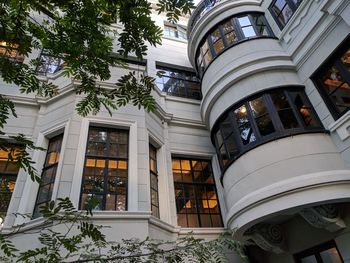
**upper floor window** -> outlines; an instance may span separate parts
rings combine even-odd
[[[18,49],[19,47],[19,45],[15,43],[8,42],[6,41],[0,40],[0,54],[11,61],[17,63],[22,63],[24,59],[24,55],[21,54]]]
[[[242,14],[229,18],[212,28],[202,41],[197,52],[197,68],[200,74],[202,74],[211,61],[225,50],[241,41],[253,38],[262,37],[273,37],[273,33],[269,27],[263,14],[259,13],[252,13],[250,14]]]
[[[338,250],[334,241],[330,241],[330,242],[325,243],[296,254],[294,257],[297,263],[342,263],[344,262],[340,254],[339,250]]]
[[[184,227],[223,227],[219,206],[213,175],[210,163],[211,162],[207,160],[192,159],[172,158],[172,166],[174,181],[178,225]]]
[[[188,98],[201,100],[200,83],[194,72],[184,71],[179,69],[157,66],[157,69],[161,71],[159,76],[157,77],[156,82],[157,85],[160,90],[165,92],[169,95]]]
[[[173,24],[168,23],[164,24],[164,32],[163,30],[164,36],[167,36],[176,38],[186,40],[187,38],[186,32],[186,28],[182,26],[174,24]]]
[[[347,39],[325,63],[316,71],[312,77],[325,102],[334,118],[338,119],[348,111],[350,110],[350,36]]]
[[[302,0],[274,0],[269,8],[277,24],[279,25],[280,29],[283,29],[288,22],[291,18],[300,4],[301,4]]]
[[[235,160],[243,153],[265,142],[281,137],[311,131],[323,131],[323,128],[312,107],[305,94],[301,89],[294,88],[288,89],[277,89],[262,93],[248,98],[232,107],[221,116],[214,126],[212,133],[212,137],[218,154],[221,167],[226,168],[231,162]]]
[[[62,134],[50,139],[49,142],[46,156],[45,161],[42,172],[40,184],[36,201],[33,213],[32,218],[36,218],[41,216],[40,209],[41,206],[51,201],[52,195],[53,190],[56,177],[57,169],[58,164],[61,150],[61,146],[63,137],[63,134]]]
[[[83,176],[80,203],[80,209],[85,210],[89,201],[93,196],[99,203],[92,209],[97,210],[106,210],[123,211],[127,210],[127,194],[128,172],[128,130],[115,129],[96,127],[90,127],[89,131]]]
[[[36,72],[39,74],[45,75],[48,73],[52,74],[57,72],[61,69],[62,69],[64,62],[62,57],[55,57],[49,54],[50,53],[46,50],[43,50],[39,58],[39,63],[36,69]]]
[[[19,167],[15,163],[14,159],[17,153],[21,149],[17,146],[11,146],[4,149],[0,148],[0,225],[2,222],[2,218],[6,215],[7,211],[15,186],[18,172],[19,172]],[[9,154],[11,155],[13,159],[9,158]]]
[[[150,178],[151,206],[152,215],[159,218],[159,203],[158,184],[158,180],[157,159],[157,150],[154,146],[150,144],[149,147],[149,156],[150,174]]]

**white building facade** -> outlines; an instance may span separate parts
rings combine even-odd
[[[107,237],[111,240],[135,237],[141,238],[174,239],[191,231],[198,237],[214,238],[226,229],[236,229],[235,238],[245,243],[250,263],[319,262],[329,263],[350,262],[350,2],[346,0],[235,0],[202,0],[190,17],[182,17],[176,26],[165,22],[166,18],[155,11],[152,17],[164,31],[162,47],[150,47],[145,61],[126,60],[130,69],[112,68],[112,79],[98,84],[102,87],[109,87],[131,69],[156,77],[156,71],[164,71],[156,80],[158,88],[153,93],[157,103],[157,110],[152,114],[128,105],[113,112],[112,116],[105,110],[84,118],[76,113],[75,107],[82,97],[74,93],[74,87],[80,83],[62,76],[60,59],[49,59],[44,52],[31,53],[32,58],[41,56],[46,66],[37,70],[43,81],[51,81],[60,88],[60,93],[50,100],[21,94],[16,86],[1,83],[0,92],[15,102],[18,118],[10,118],[4,130],[9,136],[21,132],[48,151],[36,151],[31,155],[43,179],[41,185],[32,181],[24,171],[12,168],[3,151],[0,157],[1,195],[1,212],[6,215],[2,229],[7,232],[15,225],[25,223],[27,228],[42,224],[39,210],[40,204],[63,197],[69,197],[77,208],[83,209],[91,195],[101,200],[94,213],[95,223],[110,226]],[[15,217],[13,213],[30,214],[30,218]],[[17,237],[22,246],[29,246],[24,237]],[[232,255],[231,262],[241,262],[237,256]]]

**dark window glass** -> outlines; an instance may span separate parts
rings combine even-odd
[[[151,203],[151,207],[152,215],[159,218],[159,204],[158,185],[158,181],[157,160],[157,150],[153,145],[149,145],[149,157],[150,173]]]
[[[273,37],[273,34],[269,27],[263,14],[257,13],[251,13],[253,14],[238,15],[227,19],[210,30],[210,31],[204,38],[199,46],[197,53],[197,69],[200,75],[202,75],[205,69],[215,57],[216,57],[226,49],[236,44],[241,41],[251,38],[264,37]]]
[[[280,27],[282,29],[288,22],[291,18],[295,12],[298,6],[301,4],[302,0],[276,0],[274,1],[273,1],[270,7],[270,10],[277,23]]]
[[[15,146],[9,146],[0,150],[0,226],[5,215],[6,215],[8,208],[15,186],[18,172],[19,168],[15,163],[16,156],[22,148]],[[8,158],[10,154],[11,158]]]
[[[50,139],[49,142],[46,157],[41,176],[41,182],[39,188],[37,197],[33,212],[32,218],[36,218],[41,216],[40,209],[41,206],[51,201],[53,189],[56,177],[57,168],[59,160],[63,135],[63,134]]]
[[[344,262],[340,253],[336,246],[335,242],[333,241],[329,241],[329,242],[319,245],[296,254],[294,257],[297,263],[314,263],[312,262],[319,263],[342,263]]]
[[[50,53],[46,50],[43,50],[39,58],[39,63],[36,69],[36,72],[39,74],[45,75],[48,73],[52,74],[57,72],[61,69],[62,69],[64,61],[63,60],[61,57],[55,57],[49,54]]]
[[[247,98],[245,101],[233,106],[222,115],[214,126],[212,133],[216,149],[220,162],[221,167],[225,168],[242,154],[259,145],[268,141],[282,137],[305,132],[323,132],[324,130],[304,92],[298,88],[290,88],[288,89],[276,89],[255,95],[253,98]]]
[[[176,204],[178,219],[178,225],[184,227],[223,227],[222,223],[218,201],[210,162],[206,160],[192,159],[185,159],[173,158],[172,162],[172,166],[174,178],[174,183]]]
[[[24,55],[23,55],[18,51],[19,45],[15,43],[7,42],[9,41],[0,40],[0,54],[12,62],[17,63],[22,63],[24,59]]]
[[[161,76],[156,78],[156,83],[159,89],[165,92],[170,95],[175,96],[201,100],[200,84],[198,79],[195,74],[191,72],[174,69],[163,67],[157,67],[158,70],[160,70]]]
[[[318,70],[316,72],[312,77],[316,85],[324,99],[334,118],[337,119],[347,112],[350,108],[350,40],[350,36],[344,43],[326,63]]]
[[[127,194],[128,172],[128,130],[122,130],[94,127],[90,127],[89,131],[86,154],[84,171],[82,183],[80,209],[86,209],[88,201],[93,197],[98,200],[97,205],[92,209],[97,210],[104,210],[123,211],[127,210]]]
[[[234,110],[234,114],[235,118],[238,128],[240,136],[241,139],[244,145],[246,145],[252,142],[256,141],[256,137],[252,128],[250,121],[248,117],[247,106],[243,105],[238,108]]]

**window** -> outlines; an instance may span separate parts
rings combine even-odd
[[[186,40],[187,38],[186,32],[186,28],[182,26],[173,24],[164,24],[164,32],[163,30],[164,36],[167,36],[176,38]]]
[[[282,30],[291,18],[300,4],[301,4],[302,0],[274,0],[269,8],[276,22],[280,28]]]
[[[51,56],[47,50],[43,50],[39,58],[39,64],[36,69],[36,72],[39,74],[45,75],[48,73],[52,74],[57,72],[61,69],[62,69],[64,63],[63,59],[64,58]]]
[[[158,185],[158,181],[157,160],[157,150],[154,146],[150,144],[149,147],[149,157],[150,173],[151,203],[151,207],[152,215],[159,218],[159,204]]]
[[[80,209],[86,209],[89,200],[93,197],[99,202],[93,209],[96,210],[106,210],[123,211],[127,210],[127,193],[128,171],[128,130],[94,127],[90,127],[88,137],[84,171],[83,174],[80,204]]]
[[[40,209],[41,206],[51,201],[53,189],[56,177],[57,170],[60,154],[63,136],[62,134],[50,139],[49,142],[46,156],[45,161],[42,172],[41,178],[41,182],[39,188],[37,197],[33,213],[32,218],[36,218],[41,216]]]
[[[238,103],[233,106],[222,115],[216,123],[212,131],[212,137],[219,159],[221,167],[224,169],[241,155],[251,149],[268,141],[294,134],[309,132],[323,132],[324,130],[303,90],[291,87],[286,89],[275,89],[249,97]]]
[[[342,263],[344,262],[339,252],[334,241],[330,241],[321,245],[311,248],[305,251],[299,253],[295,255],[294,256],[296,263]]]
[[[223,227],[214,180],[210,163],[210,161],[206,160],[192,159],[172,158],[172,165],[174,181],[176,204],[177,211],[178,225],[184,227]]]
[[[263,14],[259,13],[252,13],[250,14],[242,14],[229,18],[212,28],[202,41],[197,52],[197,66],[198,72],[202,75],[205,69],[210,63],[211,61],[225,50],[234,45],[242,41],[253,38],[266,37],[272,37],[274,36]]]
[[[325,63],[313,74],[312,78],[315,84],[318,89],[331,113],[335,119],[339,118],[347,112],[350,108],[350,36],[347,39]]]
[[[17,146],[10,146],[4,149],[0,148],[0,225],[2,222],[2,218],[6,215],[11,198],[15,187],[17,176],[19,171],[19,167],[15,163],[15,161],[9,158],[9,153],[15,159],[16,155],[21,148]]]
[[[166,67],[157,66],[157,69],[160,70],[161,76],[157,76],[156,83],[160,90],[165,92],[169,95],[188,98],[200,100],[201,98],[200,85],[199,81],[194,72],[185,71]]]
[[[15,43],[8,42],[6,41],[0,40],[0,54],[4,56],[6,58],[15,63],[22,63],[24,59],[24,56],[18,51],[19,45]]]

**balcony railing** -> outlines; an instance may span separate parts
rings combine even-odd
[[[203,15],[210,11],[216,4],[226,1],[227,0],[202,0],[198,5],[191,16],[191,17],[188,24],[188,29],[187,33],[188,37],[189,37],[194,27]]]

